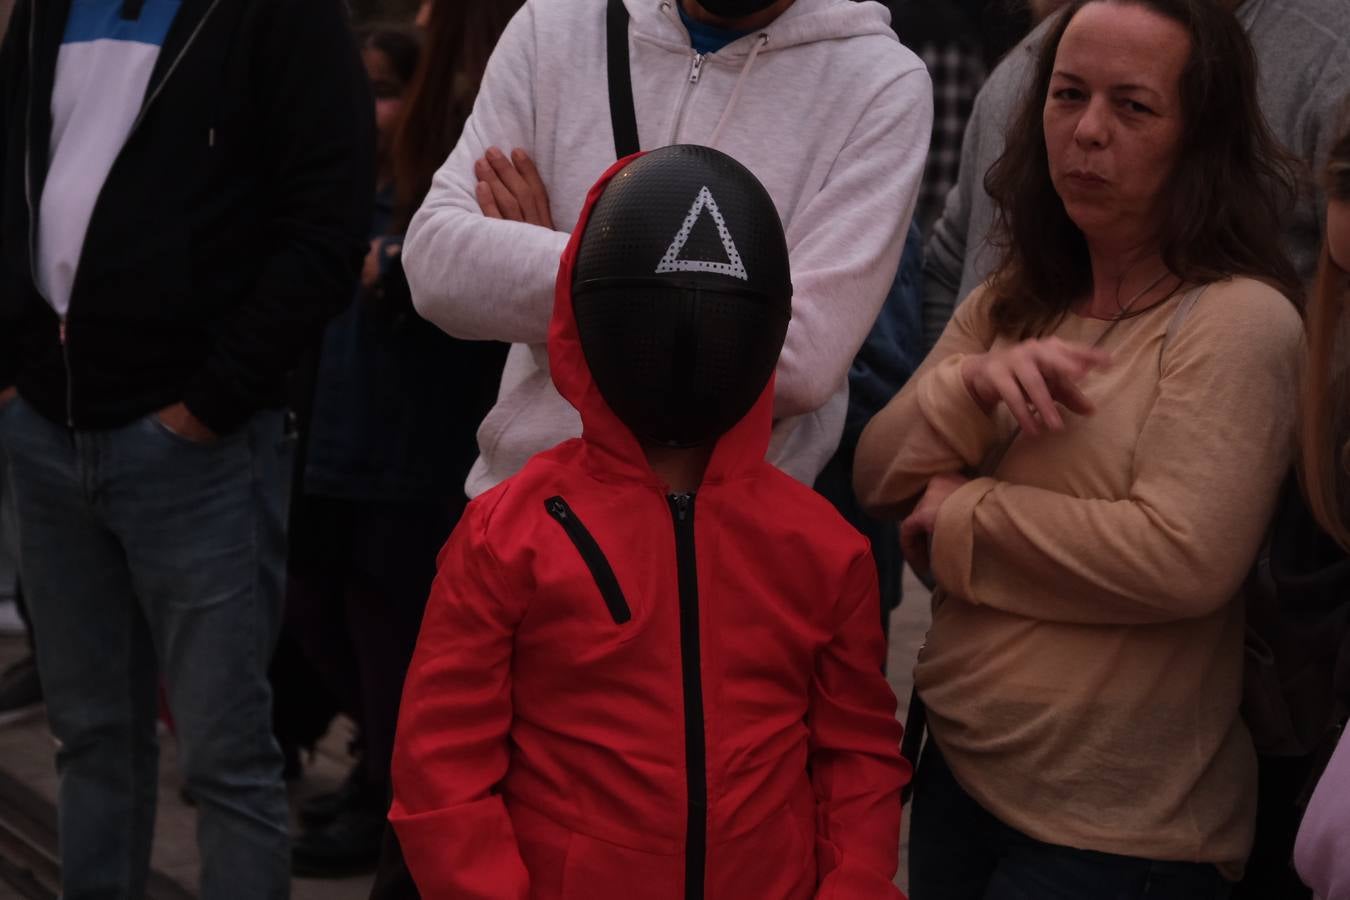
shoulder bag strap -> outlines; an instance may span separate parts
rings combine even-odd
[[[612,128],[614,136],[616,158],[621,159],[639,151],[640,147],[632,89],[628,39],[629,16],[622,0],[609,0],[607,14],[607,48],[608,88]]]

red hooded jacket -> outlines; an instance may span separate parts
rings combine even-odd
[[[648,466],[638,441],[606,406],[585,365],[571,306],[571,282],[580,237],[599,192],[627,160],[617,163],[592,190],[560,268],[549,345],[553,381],[583,419],[583,435],[533,457],[519,474],[473,501],[444,549],[405,689],[393,765],[394,801],[390,816],[414,879],[425,898],[644,898],[903,898],[891,882],[897,865],[902,789],[911,772],[900,755],[896,700],[882,674],[884,652],[874,565],[865,541],[817,494],[763,461],[771,429],[772,383],[746,417],[718,441],[697,495],[672,495]]]

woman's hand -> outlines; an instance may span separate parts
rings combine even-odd
[[[954,472],[934,476],[930,481],[921,499],[911,514],[900,525],[900,543],[905,560],[920,577],[927,579],[931,574],[930,548],[932,535],[940,507],[950,495],[970,480]]]
[[[1056,404],[1082,415],[1092,414],[1094,407],[1077,385],[1090,371],[1110,366],[1111,356],[1101,350],[1055,338],[1029,340],[968,357],[962,361],[961,374],[967,390],[987,414],[1000,402],[1006,404],[1023,431],[1030,435],[1037,435],[1045,428],[1060,430],[1065,426]]]

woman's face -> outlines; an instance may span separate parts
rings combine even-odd
[[[362,57],[375,99],[375,115],[377,131],[377,154],[381,160],[386,159],[393,130],[402,105],[405,86],[384,52],[372,47],[362,49]]]
[[[1059,46],[1043,111],[1043,120],[1051,179],[1071,219],[1092,242],[1132,247],[1148,244],[1158,230],[1161,193],[1175,165],[1183,127],[1180,85],[1192,44],[1183,26],[1140,5],[1097,1],[1082,8],[1069,25]]]
[[[1350,199],[1344,200],[1332,200],[1328,205],[1326,238],[1332,260],[1342,271],[1350,273]]]

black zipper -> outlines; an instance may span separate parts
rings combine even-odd
[[[590,572],[615,623],[624,624],[631,620],[631,611],[613,570],[598,544],[561,495],[545,499],[545,507],[549,515],[560,524],[580,554]]]
[[[674,525],[678,574],[680,619],[680,643],[684,706],[685,745],[687,792],[687,814],[685,868],[685,900],[703,900],[706,862],[707,793],[705,728],[701,668],[700,622],[694,523],[694,494],[671,494],[668,498]]]

